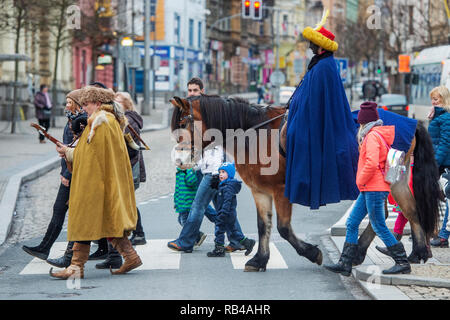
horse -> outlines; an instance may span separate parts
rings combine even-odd
[[[318,265],[322,265],[323,255],[318,246],[306,242],[296,237],[291,224],[292,204],[284,195],[286,162],[278,147],[279,143],[278,131],[282,124],[287,111],[286,107],[258,106],[240,98],[226,98],[210,95],[186,98],[174,97],[169,100],[174,107],[171,122],[171,129],[179,145],[183,145],[194,153],[200,149],[211,147],[215,143],[204,138],[195,142],[194,135],[199,133],[202,138],[207,130],[216,128],[224,142],[224,149],[237,160],[240,149],[233,143],[231,147],[227,132],[240,129],[246,132],[257,127],[257,148],[263,146],[263,141],[267,141],[269,145],[275,144],[278,148],[268,148],[267,154],[270,158],[269,163],[262,163],[261,159],[257,159],[256,163],[250,161],[250,143],[245,144],[245,161],[236,161],[236,168],[243,181],[251,190],[257,210],[257,222],[259,241],[257,253],[246,262],[244,271],[249,272],[265,271],[270,256],[269,243],[272,226],[272,209],[274,201],[277,218],[277,229],[280,235],[292,245],[299,255]],[[438,170],[434,159],[431,139],[423,124],[419,123],[409,150],[406,155],[405,164],[408,168],[413,157],[415,161],[413,167],[414,197],[408,186],[409,172],[399,181],[391,185],[391,193],[410,223],[413,237],[413,251],[410,256],[423,261],[428,260],[427,240],[435,232],[439,217],[440,188],[438,184]],[[368,248],[375,235],[370,223],[358,239],[358,257],[353,261],[353,265],[359,265],[364,261]],[[261,174],[261,170],[270,167],[274,161],[278,161],[278,170],[271,174]],[[180,129],[187,131],[185,135],[174,134]],[[230,136],[234,141],[237,136]],[[386,219],[389,214],[386,209]]]

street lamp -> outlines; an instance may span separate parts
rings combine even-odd
[[[124,37],[121,42],[121,45],[125,47],[129,47],[134,45],[133,39],[132,39],[129,37]]]

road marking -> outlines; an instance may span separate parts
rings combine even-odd
[[[41,274],[47,274],[52,266],[45,261],[38,258],[33,258],[33,260],[25,266],[25,267],[20,273],[20,275]],[[67,246],[67,242],[55,242],[50,251],[49,258],[52,259],[61,257],[64,253]]]
[[[281,254],[273,242],[269,243],[270,254],[270,258],[267,265],[266,269],[287,269],[288,267],[286,263]],[[247,256],[243,255],[245,251],[237,251],[230,253],[230,255],[234,269],[245,269],[245,263],[256,254],[258,245],[258,242],[257,242],[251,254]]]
[[[145,270],[177,269],[179,269],[181,256],[182,253],[171,250],[167,247],[167,243],[174,239],[155,239],[153,240],[147,240],[147,244],[145,245],[136,246],[135,248],[140,257],[143,263],[138,269]]]
[[[152,240],[147,240],[147,244],[145,245],[136,246],[135,248],[141,258],[143,265],[137,268],[143,270],[156,270],[179,269],[181,256],[180,252],[173,251],[167,248],[167,243],[174,239],[156,239]],[[45,261],[37,258],[35,258],[30,262],[28,263],[20,273],[20,275],[43,274],[47,274],[52,266]],[[56,242],[53,246],[49,255],[49,258],[57,258],[63,255],[67,245],[67,242]],[[102,261],[92,261],[96,264]],[[91,260],[87,263],[91,264]],[[95,268],[95,264],[91,266]],[[55,269],[59,270],[61,269],[57,268]]]

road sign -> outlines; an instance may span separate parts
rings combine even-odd
[[[341,79],[343,83],[346,83],[347,79],[348,63],[348,59],[346,58],[335,58],[336,63]]]
[[[399,61],[398,66],[399,64],[398,71],[400,73],[407,73],[411,72],[410,67],[410,60],[412,58],[408,55],[399,55]]]
[[[285,83],[286,79],[286,78],[283,72],[278,70],[279,71],[275,71],[270,75],[270,79],[269,79],[272,85],[277,86],[279,86]]]
[[[136,46],[125,46],[124,48],[123,46],[124,58],[124,62],[131,68],[139,68],[142,66],[141,63],[140,48]]]

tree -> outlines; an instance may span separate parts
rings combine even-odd
[[[35,18],[32,13],[33,11],[39,3],[39,1],[23,0],[13,0],[11,1],[4,1],[0,2],[0,10],[2,13],[0,16],[0,30],[4,33],[13,33],[15,45],[14,53],[19,54],[20,45],[22,32],[26,24],[32,24],[35,22]],[[11,113],[11,134],[15,133],[16,122],[15,124],[16,112],[17,90],[19,71],[19,60],[15,59],[14,74],[13,101]]]

